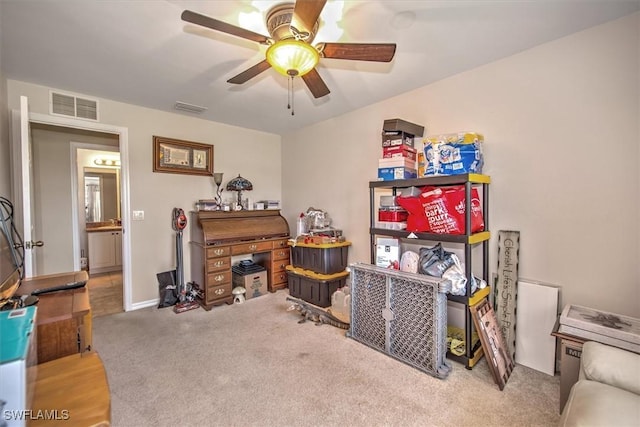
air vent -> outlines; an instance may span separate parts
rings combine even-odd
[[[82,98],[72,95],[55,92],[50,92],[50,113],[54,115],[61,115],[69,117],[73,117],[95,121],[98,121],[98,101],[93,99]]]
[[[175,103],[174,108],[177,110],[179,110],[187,112],[196,114],[200,114],[207,110],[209,108],[182,102],[179,101]]]

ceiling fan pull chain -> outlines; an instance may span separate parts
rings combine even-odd
[[[293,77],[295,76],[290,76],[287,82],[288,103],[287,108],[292,110],[291,114],[293,117],[294,113],[294,104],[293,83]]]
[[[288,78],[287,81],[287,100],[288,104],[287,105],[287,109],[291,109],[291,93],[290,82]]]

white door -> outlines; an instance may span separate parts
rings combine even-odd
[[[15,219],[24,242],[25,251],[24,264],[24,277],[32,277],[38,273],[34,270],[36,253],[35,249],[43,244],[41,241],[34,242],[33,207],[33,195],[31,191],[31,184],[33,175],[30,138],[30,129],[27,97],[20,96],[20,111],[12,110],[13,142],[13,174],[15,178],[14,187],[14,203],[17,210],[23,214]]]

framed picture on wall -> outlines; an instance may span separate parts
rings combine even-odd
[[[153,171],[158,172],[213,176],[213,145],[193,142],[157,136],[153,136]]]

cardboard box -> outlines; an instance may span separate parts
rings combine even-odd
[[[407,179],[417,178],[417,171],[414,167],[413,169],[404,167],[389,167],[385,168],[378,168],[378,180],[386,181],[388,180]]]
[[[414,149],[414,135],[403,132],[389,131],[382,131],[382,148],[387,147],[400,146],[404,145]]]
[[[261,296],[266,294],[268,290],[267,279],[267,271],[260,271],[262,272],[251,273],[243,275],[238,273],[233,273],[233,286],[236,287],[240,286],[246,288],[245,298],[248,299],[255,297]]]
[[[383,158],[388,158],[403,157],[408,158],[412,160],[416,160],[417,155],[417,151],[416,149],[404,144],[400,144],[402,145],[397,145],[393,146],[383,147]]]
[[[561,340],[560,363],[560,412],[561,414],[567,401],[572,387],[578,381],[580,364],[583,343],[562,339]]]
[[[416,161],[409,158],[403,157],[396,157],[394,158],[385,158],[379,159],[378,164],[379,162],[379,168],[383,168],[402,167],[410,169],[416,169]]]
[[[383,131],[398,131],[407,133],[418,137],[422,137],[424,133],[424,127],[401,119],[396,118],[394,119],[388,119],[384,120],[383,127]]]
[[[376,241],[376,266],[399,270],[400,256],[400,248],[398,239],[390,238],[378,238]]]

